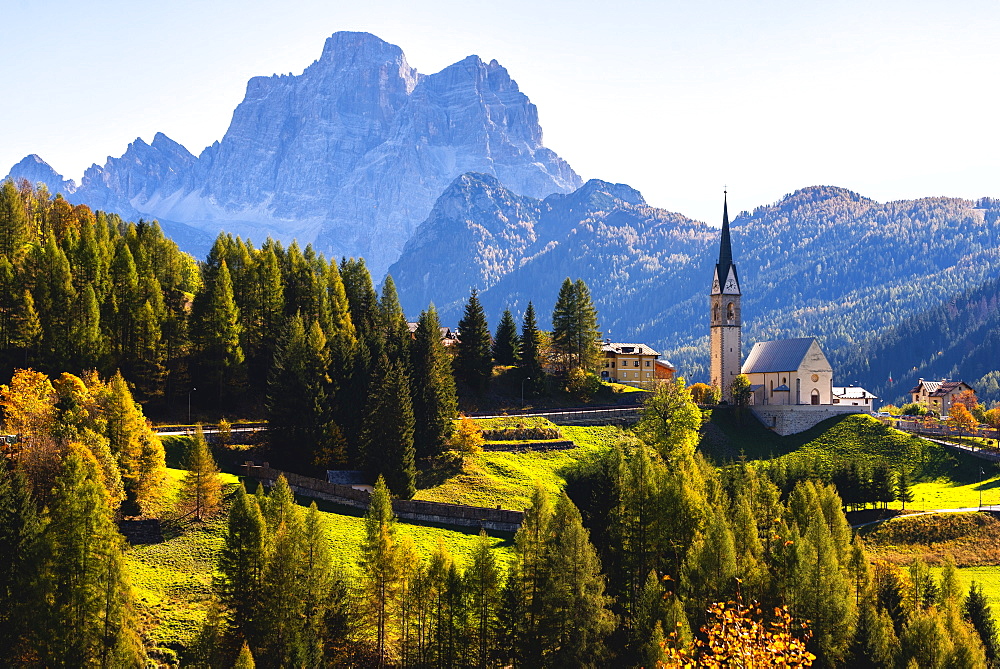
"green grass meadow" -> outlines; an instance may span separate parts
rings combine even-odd
[[[191,645],[205,620],[212,594],[212,580],[226,530],[226,510],[205,524],[192,523],[181,532],[167,535],[162,543],[132,546],[126,553],[126,560],[141,616],[145,622],[148,637],[153,647],[181,650]],[[321,510],[334,564],[348,572],[355,571],[364,533],[363,514],[359,509],[323,503]],[[456,528],[397,522],[397,535],[400,540],[405,536],[411,536],[418,553],[427,558],[440,540],[461,566],[466,564],[478,539],[478,532],[471,528]],[[512,535],[498,533],[490,538],[501,564],[505,569],[511,557]],[[168,469],[169,499],[175,498],[184,470]],[[238,483],[237,476],[221,474],[230,493]],[[297,499],[304,506],[312,502],[306,498]]]

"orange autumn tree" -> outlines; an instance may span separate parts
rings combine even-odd
[[[955,402],[949,411],[948,424],[952,430],[961,432],[963,434],[974,434],[978,423],[968,408],[963,404]]]
[[[706,638],[693,640],[689,645],[677,648],[668,643],[663,643],[664,659],[658,663],[657,667],[760,667],[771,666],[810,667],[817,656],[805,650],[809,632],[804,624],[793,625],[790,614],[783,608],[775,608],[773,620],[766,623],[759,607],[747,607],[740,602],[720,603],[711,604],[708,611],[711,620],[701,629]],[[797,638],[792,632],[796,627],[803,638]]]

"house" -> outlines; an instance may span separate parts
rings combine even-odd
[[[873,409],[873,402],[877,397],[863,388],[854,386],[841,387],[835,386],[832,388],[833,400],[833,404],[867,407],[869,410]]]
[[[652,382],[657,378],[655,366],[659,356],[658,352],[643,344],[631,343],[617,343],[607,342],[602,346],[603,362],[601,373],[602,380],[621,383],[634,384],[644,382]]]
[[[742,373],[748,377],[753,391],[753,405],[833,405],[832,368],[816,339],[804,338],[759,342],[754,345],[742,367]]]
[[[658,359],[654,361],[654,378],[658,380],[672,380],[677,370],[669,361]]]
[[[922,406],[940,416],[948,415],[955,399],[965,391],[974,391],[971,386],[962,381],[956,381],[942,380],[938,382],[925,380],[920,378],[916,386],[909,391],[911,402]]]
[[[458,333],[450,329],[452,328],[442,326],[439,329],[442,342],[445,346],[452,346],[458,342]],[[407,324],[411,337],[414,337],[419,324],[415,322],[408,322]]]

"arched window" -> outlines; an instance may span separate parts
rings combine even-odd
[[[733,302],[729,302],[727,308],[727,321],[731,321],[735,320],[735,311]]]
[[[718,323],[719,319],[719,306],[717,303],[713,308],[713,321]]]

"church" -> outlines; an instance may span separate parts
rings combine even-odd
[[[871,412],[871,405],[840,403],[846,391],[858,390],[867,395],[863,389],[834,387],[832,367],[816,339],[811,337],[760,342],[755,343],[745,361],[742,357],[741,287],[732,251],[727,200],[725,194],[719,256],[715,269],[710,296],[710,363],[711,385],[721,391],[721,397],[728,402],[732,401],[732,385],[737,375],[744,374],[749,378],[751,411],[766,426],[783,435],[801,432],[830,417],[850,413]]]

